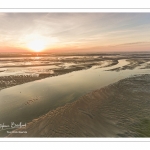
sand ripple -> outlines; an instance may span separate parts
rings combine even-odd
[[[150,75],[144,75],[140,76],[137,76],[130,78],[125,79],[101,89],[92,92],[82,97],[75,102],[69,103],[62,107],[60,107],[38,118],[27,124],[26,128],[17,129],[17,131],[27,131],[27,134],[19,134],[15,133],[8,136],[11,137],[64,137],[127,137],[146,136],[150,136],[150,132],[147,132],[149,125],[150,115],[150,98]],[[144,122],[146,125],[144,129],[143,126]]]

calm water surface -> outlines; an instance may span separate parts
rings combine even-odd
[[[28,122],[35,118],[45,114],[46,113],[51,110],[64,105],[69,102],[72,102],[76,100],[81,96],[87,93],[118,81],[121,79],[132,76],[138,74],[148,74],[150,70],[148,69],[141,69],[138,67],[133,70],[125,70],[117,72],[115,71],[105,71],[111,69],[124,66],[128,64],[129,62],[123,59],[124,60],[119,60],[118,64],[111,67],[99,68],[99,66],[95,66],[87,70],[83,70],[69,73],[64,75],[56,76],[24,84],[5,89],[0,91],[0,123],[21,122]],[[29,104],[26,103],[31,100],[33,100],[33,102]]]

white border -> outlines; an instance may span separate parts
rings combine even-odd
[[[25,138],[7,138],[3,137],[5,138],[0,138],[0,142],[150,142],[150,138],[129,138],[131,137],[122,138],[118,137],[120,138],[106,138],[108,137],[102,138],[87,138],[89,137],[85,138],[65,138],[67,137],[61,138],[48,138],[50,137],[46,138],[39,138],[41,137],[37,138],[36,137],[34,138],[27,138],[29,137]]]
[[[149,0],[135,0],[137,1],[131,0],[35,0],[0,0],[0,8],[145,8],[149,7]]]
[[[135,13],[150,13],[150,8],[148,9],[141,9],[143,8],[139,9],[99,9],[95,8],[97,9],[91,8],[92,9],[87,8],[83,9],[77,8],[79,9],[75,9],[67,8],[69,9],[61,8],[60,9],[56,8],[57,9],[52,8],[46,9],[47,8],[39,9],[37,8],[33,9],[27,8],[29,9],[1,9],[0,7],[0,12],[6,12],[4,13],[11,12],[35,12],[35,13],[38,12],[44,13],[45,12],[52,12],[50,13],[55,12],[62,13],[66,12],[71,13],[71,12],[80,13],[84,12],[87,13],[92,13],[97,12],[95,13],[104,12],[108,13],[110,12],[125,13],[123,12],[128,13],[132,12]]]

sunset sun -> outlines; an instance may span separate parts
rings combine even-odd
[[[35,52],[40,52],[44,50],[46,46],[46,42],[44,40],[36,39],[32,41],[27,44],[28,48]]]

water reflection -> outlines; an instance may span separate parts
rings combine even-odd
[[[10,123],[10,121],[23,122],[28,122],[35,118],[40,117],[38,116],[43,115],[49,111],[58,107],[64,105],[69,102],[71,102],[77,99],[81,96],[91,91],[95,90],[113,83],[127,77],[138,74],[145,74],[149,73],[149,69],[143,69],[137,68],[133,70],[122,70],[118,72],[112,71],[104,71],[106,70],[124,66],[130,63],[126,59],[120,60],[118,64],[110,67],[98,68],[95,66],[89,69],[74,72],[63,75],[48,78],[28,83],[5,89],[0,91],[0,123]]]

